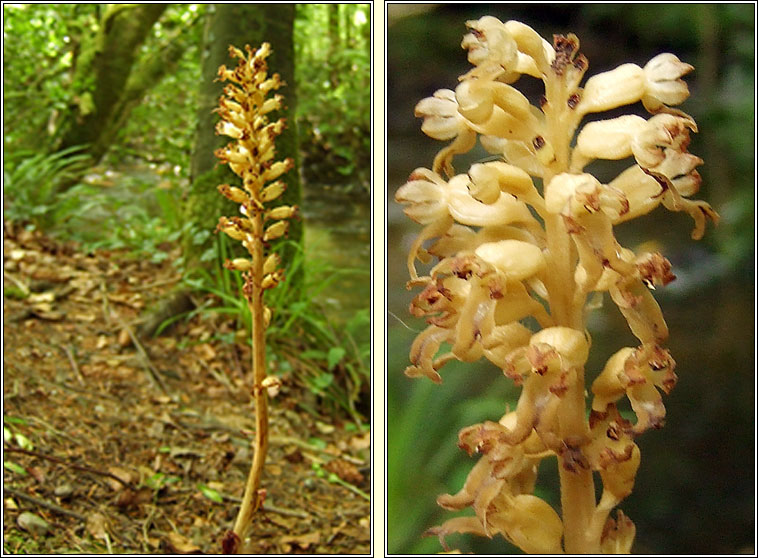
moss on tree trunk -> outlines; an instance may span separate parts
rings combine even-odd
[[[167,8],[166,4],[127,4],[121,5],[110,5],[103,15],[97,32],[92,39],[82,46],[82,52],[77,60],[74,81],[75,90],[68,112],[59,128],[57,148],[62,149],[79,145],[88,145],[88,151],[95,163],[105,154],[128,112],[149,86],[153,85],[156,77],[153,73],[147,73],[148,80],[130,76],[140,47],[146,39],[153,25]],[[135,84],[141,84],[140,94],[135,97]],[[128,103],[125,94],[128,90],[133,99]]]

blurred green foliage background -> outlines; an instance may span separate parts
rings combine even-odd
[[[387,395],[388,425],[388,551],[392,553],[432,553],[441,550],[437,540],[420,536],[428,528],[453,516],[435,506],[437,495],[457,492],[475,461],[456,447],[458,430],[482,420],[498,420],[509,404],[513,409],[518,392],[491,364],[445,366],[442,386],[404,377],[410,344],[425,323],[408,315],[407,307],[415,293],[405,290],[407,250],[421,227],[407,219],[392,198],[414,167],[430,167],[434,154],[446,144],[424,136],[412,111],[416,103],[441,88],[455,89],[458,77],[470,68],[460,44],[468,20],[487,15],[523,21],[549,40],[553,33],[576,33],[590,64],[587,76],[630,62],[642,65],[660,52],[672,52],[696,68],[687,78],[692,96],[680,107],[695,118],[701,132],[693,136],[689,151],[704,158],[702,190],[696,197],[710,202],[723,218],[717,228],[709,226],[703,241],[691,241],[689,216],[659,210],[616,229],[620,244],[631,247],[650,241],[672,261],[677,280],[655,293],[671,331],[668,347],[677,362],[678,386],[666,399],[667,423],[663,430],[647,432],[637,440],[643,455],[634,493],[620,506],[638,527],[634,553],[684,554],[753,552],[755,505],[755,210],[755,87],[755,4],[702,4],[486,4],[402,5],[388,5],[387,75],[388,137],[388,330]],[[606,296],[605,306],[593,315],[589,325],[593,338],[592,356],[587,368],[590,381],[616,349],[637,344],[617,309]],[[500,538],[493,540],[451,535],[448,544],[465,552],[497,554],[519,551]],[[542,463],[538,494],[558,507],[559,493],[554,463]],[[612,164],[592,168],[601,180],[610,180],[621,169]],[[485,151],[475,151],[467,161],[489,156]],[[458,160],[459,173],[466,166]]]

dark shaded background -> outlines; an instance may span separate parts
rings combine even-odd
[[[754,106],[754,5],[617,5],[476,4],[427,6],[388,5],[387,59],[388,191],[388,310],[388,552],[393,553],[439,552],[437,539],[421,538],[424,530],[454,515],[435,506],[437,494],[458,491],[474,462],[456,447],[458,429],[486,419],[497,420],[518,394],[500,372],[487,364],[445,366],[442,386],[404,377],[410,343],[425,324],[409,315],[407,309],[414,292],[405,290],[407,249],[421,227],[407,219],[392,198],[414,167],[430,167],[434,154],[446,144],[424,136],[412,110],[417,102],[440,88],[455,88],[457,77],[470,68],[460,44],[466,21],[486,15],[521,20],[549,39],[555,33],[575,32],[591,65],[587,76],[630,62],[642,65],[660,52],[672,52],[697,68],[687,78],[692,96],[680,108],[695,117],[701,132],[694,136],[689,151],[702,157],[703,188],[696,197],[710,202],[723,218],[717,229],[709,225],[704,240],[696,242],[689,237],[693,224],[688,215],[659,210],[616,229],[620,243],[631,248],[652,241],[671,261],[678,279],[656,294],[671,331],[668,347],[677,362],[678,386],[665,400],[668,414],[664,429],[647,432],[637,440],[643,454],[635,491],[620,507],[638,526],[634,553],[753,553],[755,529],[755,405]],[[637,344],[617,309],[606,296],[605,306],[592,316],[593,349],[587,369],[590,382],[611,354],[623,346]],[[499,538],[491,541],[470,536],[450,536],[451,547],[479,553],[519,552]],[[538,494],[557,506],[559,500],[555,466],[547,461],[540,470]],[[591,168],[605,182],[629,163]],[[479,150],[457,161],[457,169],[488,154]],[[527,91],[531,99],[540,91]]]

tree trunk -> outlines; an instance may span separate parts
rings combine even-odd
[[[58,130],[57,150],[85,144],[94,162],[99,161],[109,148],[119,128],[131,109],[148,88],[162,75],[162,64],[153,64],[143,73],[131,74],[140,47],[146,39],[153,25],[167,8],[167,4],[112,4],[106,9],[100,21],[99,30],[90,40],[84,40],[77,60],[74,81],[75,91],[69,109]],[[163,53],[169,60],[178,58],[181,53],[170,50]]]
[[[329,48],[329,59],[335,61],[335,55],[339,52],[341,47],[340,42],[339,15],[340,4],[327,4],[328,14],[328,26]],[[330,73],[330,82],[332,87],[336,87],[339,83],[339,70],[338,65],[333,63]]]
[[[296,101],[293,31],[295,4],[243,4],[209,4],[209,18],[206,25],[202,75],[200,87],[198,123],[191,165],[191,181],[185,207],[185,223],[192,223],[184,240],[185,259],[190,270],[204,265],[200,258],[213,245],[213,237],[208,234],[214,230],[220,216],[231,216],[237,214],[238,208],[218,193],[216,186],[223,183],[233,184],[239,179],[224,165],[218,164],[214,151],[230,142],[230,138],[215,135],[215,125],[218,119],[214,111],[224,86],[216,80],[218,68],[221,64],[232,65],[237,64],[228,55],[229,44],[242,49],[246,43],[255,48],[264,42],[270,42],[273,53],[268,59],[269,74],[279,73],[287,85],[277,92],[284,96],[286,108],[282,112],[287,121],[287,129],[276,139],[277,161],[291,156],[295,161],[295,168],[281,176],[287,185],[287,190],[280,199],[285,205],[299,205],[301,201],[301,188],[298,175],[299,163],[295,115]],[[302,222],[291,220],[288,239],[302,245]],[[291,260],[295,249],[287,249],[281,256],[286,266]],[[281,115],[272,112],[271,122]],[[288,276],[288,281],[296,278]]]

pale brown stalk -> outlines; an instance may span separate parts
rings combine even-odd
[[[226,184],[218,186],[220,193],[240,206],[241,217],[221,217],[217,229],[243,244],[250,257],[227,260],[224,267],[243,272],[244,282],[243,290],[252,318],[252,359],[253,381],[252,393],[255,410],[255,435],[253,459],[241,504],[233,529],[226,533],[222,541],[222,551],[227,554],[244,552],[246,541],[251,531],[253,518],[258,510],[262,508],[266,493],[261,484],[268,445],[268,391],[276,392],[280,383],[277,376],[266,376],[265,347],[265,332],[273,313],[264,303],[264,291],[274,287],[284,279],[278,255],[266,252],[267,243],[286,234],[289,219],[297,213],[297,206],[265,207],[266,203],[276,200],[284,192],[284,183],[276,179],[293,167],[293,160],[276,161],[274,140],[285,127],[284,118],[270,124],[267,114],[282,107],[282,98],[279,94],[267,99],[267,94],[283,85],[278,74],[268,77],[266,58],[271,52],[269,44],[264,43],[257,51],[246,45],[246,54],[231,45],[229,54],[239,60],[236,69],[219,68],[219,79],[232,82],[225,87],[217,111],[222,117],[216,128],[216,132],[238,140],[216,151],[216,156],[242,179],[242,188]]]

